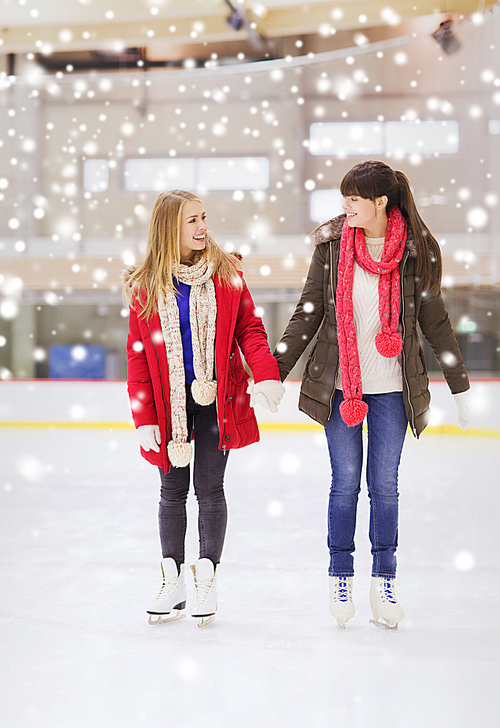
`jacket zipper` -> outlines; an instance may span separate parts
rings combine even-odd
[[[222,438],[222,450],[224,451],[226,450],[224,442],[225,424],[225,402],[224,404],[223,410],[222,417],[223,415],[224,428]],[[214,344],[214,360],[215,374],[216,380],[218,383],[217,360],[215,346],[215,342]],[[219,415],[218,398],[217,393],[215,398],[216,412],[217,422],[219,428]],[[219,430],[220,433],[220,427]]]
[[[410,252],[406,251],[401,270],[401,290],[402,312],[403,340],[402,363],[402,367],[403,379],[406,386],[408,401],[411,412],[411,420],[410,425],[414,436],[418,439],[418,436],[415,425],[415,419],[414,410],[411,401],[409,383],[406,374],[406,360],[404,352],[404,344],[406,335],[405,318],[405,301],[403,285],[404,279],[404,270],[409,253]]]
[[[333,280],[333,258],[332,241],[330,241],[330,274],[331,278],[332,298],[333,305],[336,317],[336,307],[335,298],[336,292],[334,291]],[[331,396],[330,397],[330,404],[329,411],[328,420],[329,422],[332,413],[334,396],[335,396],[335,383],[337,378],[338,370],[338,363],[335,371],[334,384]]]
[[[224,399],[223,418],[223,422],[222,445],[222,450],[226,456],[227,450],[225,442],[226,424],[225,410],[226,404],[226,397]],[[230,355],[229,359],[228,374],[228,382],[229,380],[229,369],[230,363],[234,355],[234,351]]]

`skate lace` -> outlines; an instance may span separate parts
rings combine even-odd
[[[394,586],[393,582],[389,579],[384,579],[383,586],[383,590],[385,599],[391,603],[396,605],[397,601],[394,591]]]
[[[336,596],[337,600],[341,602],[346,602],[350,601],[350,595],[347,580],[345,577],[338,577],[337,595]]]
[[[203,581],[196,581],[196,600],[199,604],[203,604],[209,599],[213,586],[213,581],[209,580]]]
[[[161,601],[168,600],[172,595],[176,589],[178,584],[178,580],[176,579],[171,581],[164,581],[162,585],[159,593],[157,597],[156,596],[156,601]]]

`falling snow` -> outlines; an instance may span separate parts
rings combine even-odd
[[[409,175],[421,214],[442,243],[444,259],[443,286],[448,293],[484,280],[486,285],[494,284],[495,266],[485,264],[498,224],[498,166],[492,153],[500,135],[500,70],[491,17],[478,14],[457,25],[461,43],[460,53],[447,57],[426,31],[380,43],[373,35],[373,13],[367,6],[346,41],[344,7],[333,4],[317,27],[317,50],[310,53],[306,36],[289,44],[286,58],[255,66],[242,63],[248,56],[241,52],[229,66],[207,45],[204,62],[187,58],[183,69],[132,69],[118,73],[82,72],[69,63],[50,74],[41,65],[64,45],[91,38],[92,27],[62,24],[50,43],[35,38],[17,78],[0,73],[0,255],[17,266],[12,276],[7,269],[0,284],[0,363],[5,377],[21,375],[9,358],[13,330],[22,329],[25,301],[36,300],[40,317],[51,315],[44,341],[32,340],[25,359],[40,372],[47,372],[51,344],[78,346],[103,345],[121,352],[128,310],[121,305],[120,276],[123,268],[135,265],[144,253],[150,214],[157,192],[175,185],[196,191],[205,202],[212,234],[226,250],[242,253],[244,270],[250,271],[252,255],[258,256],[252,285],[269,297],[275,276],[294,276],[290,291],[299,291],[313,249],[306,234],[317,224],[342,211],[338,187],[342,174],[362,157],[380,158]],[[81,299],[84,285],[92,293],[109,295],[105,303],[116,310],[116,319],[76,326],[64,320],[66,307]],[[229,179],[230,168],[215,167],[215,160],[243,156],[268,160],[269,176],[258,186],[247,164],[250,181]],[[144,36],[159,37],[153,22],[166,17],[169,2],[147,2]],[[53,261],[53,270],[35,296],[37,273],[25,261],[45,261]],[[403,20],[389,5],[376,16],[399,34]],[[101,8],[102,22],[110,26],[122,19],[123,9],[112,3]],[[201,13],[188,30],[201,45],[209,24]],[[26,2],[19,7],[34,20],[44,21],[45,6]],[[316,141],[311,124],[336,125]],[[465,315],[475,322],[476,312],[453,308],[454,325]],[[256,19],[270,15],[265,3],[251,3]],[[175,40],[181,23],[168,21],[167,33]],[[267,325],[272,326],[268,305],[259,303]],[[163,172],[159,177],[149,164],[160,158]],[[212,166],[203,179],[199,170],[207,158]],[[129,163],[143,163],[141,179]],[[498,310],[492,305],[492,326],[497,328]],[[113,50],[122,52],[126,45],[118,39]],[[92,0],[77,0],[84,10]],[[61,259],[68,263],[61,273]],[[463,300],[462,308],[474,305]]]

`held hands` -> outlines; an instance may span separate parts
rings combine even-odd
[[[146,451],[153,450],[156,452],[160,452],[161,437],[159,425],[145,425],[137,428],[137,433],[141,447]]]
[[[250,383],[247,390],[251,397],[250,406],[254,408],[256,404],[259,404],[272,413],[276,413],[285,392],[285,388],[279,380],[267,380],[256,383]]]
[[[459,393],[453,395],[458,409],[458,422],[462,430],[466,429],[470,422],[469,403],[469,396],[470,390]]]

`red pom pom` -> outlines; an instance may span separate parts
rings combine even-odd
[[[387,358],[391,358],[401,353],[402,347],[402,335],[398,332],[388,334],[380,333],[376,335],[375,340],[376,349],[381,355]]]
[[[362,423],[368,411],[368,405],[363,400],[353,399],[349,399],[343,401],[340,405],[340,413],[343,420],[347,425],[351,427]]]

